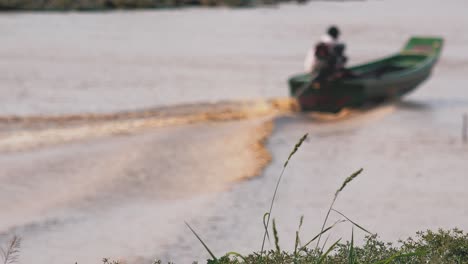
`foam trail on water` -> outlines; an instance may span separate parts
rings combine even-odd
[[[125,112],[105,114],[86,114],[51,116],[8,116],[0,117],[0,124],[3,124],[4,132],[0,134],[0,151],[10,151],[21,150],[51,144],[119,134],[126,134],[151,128],[207,122],[237,120],[274,115],[296,111],[298,107],[296,101],[290,98],[279,98],[275,99],[251,101],[223,102],[207,104],[180,105],[176,106]]]
[[[88,141],[63,144],[23,151],[0,154],[0,208],[9,213],[0,219],[0,244],[7,243],[9,234],[19,234],[24,240],[21,262],[51,263],[59,259],[63,262],[93,263],[103,257],[128,259],[158,253],[168,244],[175,243],[177,238],[185,232],[182,219],[190,220],[196,215],[203,215],[211,210],[210,202],[236,182],[259,175],[272,158],[264,145],[273,128],[272,116],[265,116],[260,118],[222,122],[202,123],[183,126],[171,126],[128,135],[123,137],[111,136]],[[88,241],[103,241],[104,237],[109,243],[92,244]],[[80,245],[80,251],[76,252],[76,245]],[[141,237],[150,237],[149,242]],[[46,249],[49,254],[40,254]]]

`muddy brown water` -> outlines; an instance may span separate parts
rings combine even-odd
[[[293,248],[295,233],[300,216],[305,215],[302,237],[306,241],[318,232],[333,194],[346,176],[363,166],[364,172],[343,191],[335,207],[386,241],[393,241],[413,235],[418,230],[458,227],[467,230],[468,208],[467,204],[468,146],[461,140],[462,114],[468,113],[467,70],[468,71],[466,1],[393,1],[313,2],[303,5],[292,4],[252,9],[193,9],[92,13],[9,13],[0,15],[0,206],[0,243],[4,244],[14,232],[23,238],[20,263],[98,263],[104,257],[125,260],[129,263],[150,263],[155,257],[182,263],[207,259],[208,254],[185,226],[184,220],[192,225],[217,255],[230,251],[248,253],[260,249],[263,229],[262,218],[267,209],[282,165],[298,138],[309,132],[309,138],[289,163],[272,214],[277,220],[282,248]],[[340,24],[352,64],[387,55],[398,50],[410,35],[441,35],[446,41],[442,56],[431,79],[402,101],[365,110],[353,110],[338,116],[299,113],[272,106],[270,98],[287,98],[286,79],[290,74],[301,71],[304,53],[330,23]],[[350,238],[351,226],[342,223],[329,238]],[[148,114],[140,109],[153,109]]]

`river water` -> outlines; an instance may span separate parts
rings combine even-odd
[[[14,233],[22,238],[20,263],[98,263],[104,257],[135,263],[149,263],[155,258],[185,263],[210,257],[183,222],[189,222],[218,256],[232,250],[245,254],[260,249],[263,235],[262,216],[268,209],[276,182],[284,162],[295,143],[306,132],[310,137],[293,157],[285,173],[273,211],[283,248],[291,250],[300,216],[306,217],[301,232],[303,242],[318,232],[335,191],[349,174],[362,167],[365,171],[341,193],[335,208],[388,242],[414,235],[419,230],[457,227],[468,230],[468,144],[463,144],[461,134],[463,113],[468,113],[467,71],[468,21],[465,15],[468,4],[464,1],[388,0],[348,2],[311,2],[305,5],[289,4],[251,9],[199,8],[146,11],[121,11],[98,13],[0,13],[0,230],[0,243],[5,244]],[[348,110],[336,116],[296,112],[287,97],[287,77],[302,70],[302,59],[308,49],[331,22],[341,26],[352,64],[387,55],[397,51],[411,35],[443,36],[445,40],[443,54],[430,80],[400,102],[359,110]],[[344,223],[335,228],[330,238],[350,239],[351,225]],[[340,219],[339,215],[331,215],[331,221]],[[356,231],[359,241],[365,235]]]

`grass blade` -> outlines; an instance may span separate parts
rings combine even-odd
[[[303,214],[300,219],[298,230],[300,230],[303,224],[304,216]]]
[[[295,244],[294,251],[294,255],[297,256],[297,250],[300,243],[300,240],[299,233],[303,223],[304,216],[302,215],[299,222],[298,230],[296,231]]]
[[[338,239],[335,243],[331,245],[327,251],[322,255],[318,262],[318,264],[322,263],[328,255],[336,246],[341,240],[341,239],[342,238]]]
[[[346,186],[348,184],[355,178],[363,171],[363,168],[360,168],[359,170],[355,172],[351,175],[345,179],[345,181],[343,182],[341,187],[336,191],[335,195],[337,196]]]
[[[263,217],[263,221],[264,227],[266,231],[266,235],[269,242],[270,241],[268,229],[267,223],[266,220],[268,216],[269,218],[269,214],[270,213],[266,212]]]
[[[187,226],[197,238],[202,244],[211,256],[213,259],[213,260],[217,261],[218,260],[212,252],[200,237],[194,230],[186,221],[185,223]]]
[[[304,142],[308,135],[308,133],[307,133],[305,134],[304,134],[296,144],[294,148],[289,155],[287,160],[285,162],[283,166],[284,167],[286,167],[288,164],[291,158],[297,151],[302,144]]]
[[[417,256],[421,256],[426,254],[426,252],[424,251],[415,251],[417,252],[403,253],[405,254],[398,253],[394,255],[387,259],[376,262],[375,264],[387,264],[395,260],[406,257]]]
[[[235,252],[229,252],[225,255],[228,256],[233,256],[241,258],[244,262],[247,262],[247,260],[244,256],[239,253]]]
[[[264,235],[261,248],[260,254],[263,254],[264,247],[267,234],[268,230],[269,223],[273,206],[279,186],[285,170],[291,158],[297,151],[307,137],[308,135],[306,132],[300,139],[296,144],[294,148],[289,155],[288,158],[284,164],[276,185],[268,213],[267,221],[266,222]]]
[[[322,253],[328,241],[331,234],[330,232],[327,236],[327,237],[324,242],[321,249],[321,251]]]
[[[353,221],[347,217],[347,216],[340,212],[334,209],[331,210],[339,214],[345,218],[355,226],[362,230],[363,231],[371,235],[373,235],[373,234],[364,228]]]
[[[275,247],[277,252],[280,253],[281,251],[279,245],[279,238],[276,226],[276,222],[274,218],[273,220],[273,232],[275,243]]]
[[[13,237],[8,244],[6,251],[2,248],[0,248],[4,264],[11,264],[17,262],[18,258],[18,255],[20,251],[21,243],[21,238],[15,235]]]
[[[346,186],[348,184],[355,178],[364,170],[362,168],[352,174],[348,177],[345,180],[342,184],[342,185],[336,192],[333,199],[325,218],[325,219],[322,226],[322,231],[325,226],[328,219],[330,213],[333,208],[333,206],[339,194]],[[319,236],[316,247],[316,249],[318,249],[321,237],[322,236]]]
[[[298,250],[300,251],[305,250],[308,245],[314,241],[323,234],[330,230],[331,229],[336,225],[340,223],[344,222],[344,220],[341,220],[336,222],[332,225],[323,230],[313,238],[305,244]]]
[[[299,235],[299,231],[296,231],[295,243],[294,252],[294,256],[297,256],[297,250],[300,242]]]
[[[354,264],[355,262],[354,244],[354,228],[352,228],[352,233],[351,242],[349,248],[348,260],[348,264]]]

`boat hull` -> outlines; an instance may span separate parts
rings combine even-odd
[[[366,104],[399,98],[413,90],[430,77],[433,67],[437,61],[442,45],[442,39],[438,38],[412,38],[401,52],[392,56],[379,60],[350,68],[350,71],[357,75],[350,78],[344,78],[326,81],[318,81],[313,74],[299,74],[289,79],[290,95],[296,98],[303,111],[339,112],[342,108],[356,107],[360,107]]]

